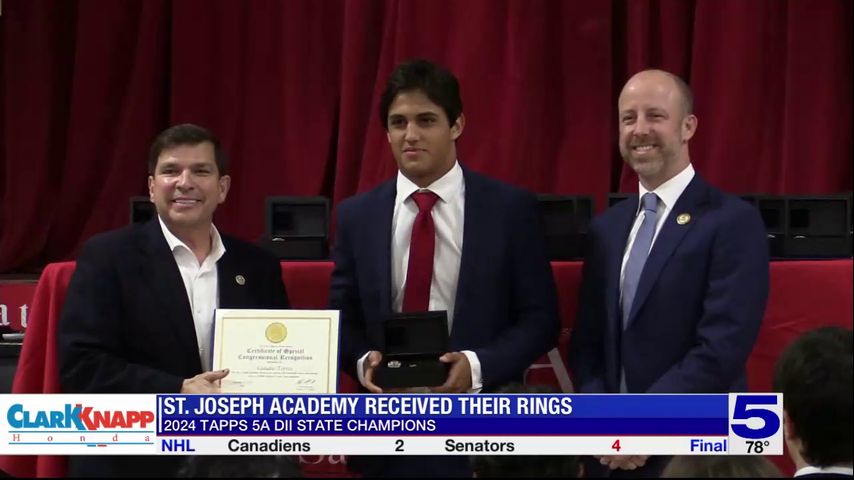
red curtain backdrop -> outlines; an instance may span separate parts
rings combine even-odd
[[[459,157],[468,167],[542,193],[594,195],[600,210],[609,191],[636,191],[636,178],[623,167],[616,146],[616,98],[626,77],[643,68],[660,67],[685,77],[694,88],[700,128],[690,147],[697,170],[712,182],[733,193],[838,193],[852,189],[852,2],[845,0],[634,0],[630,1],[508,0],[288,0],[151,0],[58,2],[51,0],[5,0],[0,20],[2,115],[0,126],[0,273],[33,269],[47,262],[71,258],[80,244],[93,234],[128,223],[128,196],[146,194],[146,155],[154,135],[171,124],[190,121],[212,129],[221,139],[232,161],[233,188],[215,221],[222,230],[255,241],[263,232],[266,195],[326,195],[335,203],[393,176],[395,168],[377,112],[378,97],[392,68],[402,59],[419,55],[448,66],[460,79],[467,125],[459,144]]]

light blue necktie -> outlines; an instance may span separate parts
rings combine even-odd
[[[642,223],[637,233],[625,266],[622,291],[622,310],[623,330],[627,327],[629,317],[642,272],[650,251],[651,244],[655,233],[657,220],[657,208],[658,198],[656,194],[649,192],[642,197],[644,216]]]

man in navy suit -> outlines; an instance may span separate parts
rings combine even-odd
[[[330,304],[342,313],[342,366],[370,392],[383,392],[374,381],[375,368],[381,363],[382,322],[394,311],[447,310],[450,332],[450,350],[439,359],[451,367],[445,384],[430,389],[434,392],[461,393],[491,390],[507,382],[521,380],[527,367],[555,344],[559,329],[555,287],[539,229],[534,195],[463,168],[457,160],[456,143],[465,126],[457,80],[451,73],[425,60],[405,61],[392,73],[380,103],[380,118],[399,169],[397,176],[376,188],[339,204]],[[366,475],[409,476],[472,476],[466,456],[426,459],[409,457],[351,458],[350,466]],[[420,268],[426,259],[427,272]]]
[[[697,129],[697,118],[692,112],[692,93],[680,78],[659,70],[647,70],[632,76],[621,92],[618,109],[619,147],[623,158],[639,177],[639,195],[613,206],[591,223],[589,252],[585,261],[577,320],[570,343],[569,360],[579,393],[718,393],[747,390],[745,364],[755,342],[764,313],[768,291],[769,264],[765,229],[756,208],[707,184],[693,169],[687,145]],[[614,469],[632,470],[645,465],[647,457],[601,457],[600,463]],[[635,474],[657,476],[666,459],[659,456]]]
[[[154,220],[98,235],[84,244],[68,289],[58,332],[60,382],[64,393],[218,393],[218,383],[229,371],[210,371],[213,316],[215,308],[288,308],[288,301],[277,260],[257,247],[220,234],[212,222],[213,212],[226,198],[230,186],[226,158],[216,139],[205,129],[189,124],[174,126],[161,133],[153,143],[149,157],[149,193],[158,213]],[[72,458],[70,473],[74,476],[174,475],[180,466],[178,457],[109,457],[93,456]]]
[[[789,454],[797,470],[794,477],[833,478],[852,478],[852,461],[854,457],[854,423],[852,413],[854,406],[854,345],[851,328],[824,327],[806,333],[789,345],[776,363],[773,388],[783,394],[784,408],[784,436]]]

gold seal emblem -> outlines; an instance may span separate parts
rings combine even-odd
[[[681,213],[683,214],[678,215],[677,219],[676,219],[678,224],[680,225],[684,225],[690,222],[692,216],[688,213]]]
[[[286,339],[287,335],[287,328],[283,324],[278,322],[274,322],[269,325],[266,329],[265,334],[267,340],[273,343],[280,343]]]

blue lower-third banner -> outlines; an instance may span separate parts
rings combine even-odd
[[[5,449],[12,454],[144,454],[213,453],[405,454],[778,454],[782,453],[782,395],[775,394],[658,395],[570,395],[566,394],[448,395],[418,394],[370,395],[0,395]]]

